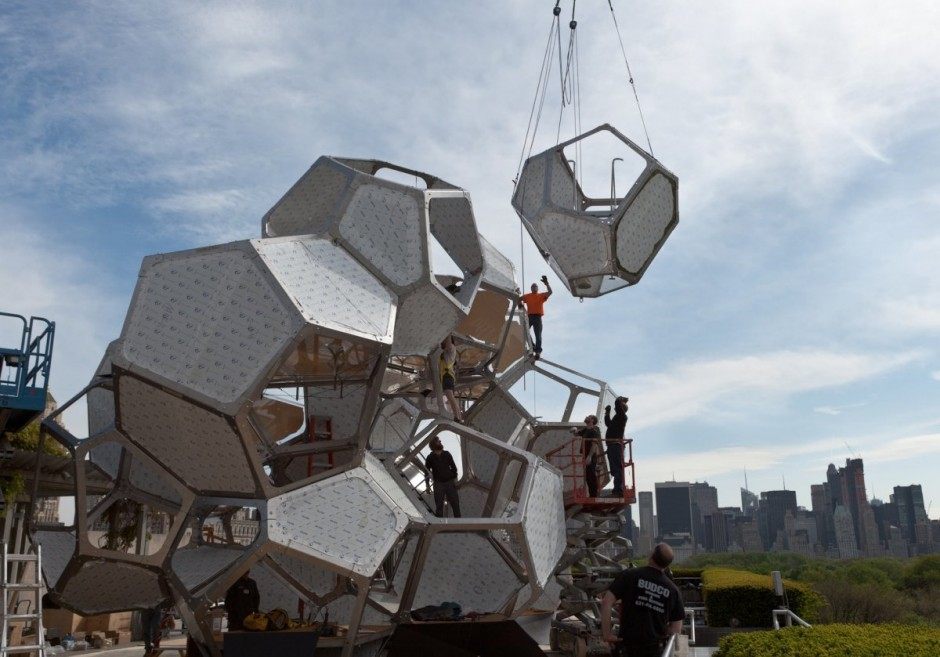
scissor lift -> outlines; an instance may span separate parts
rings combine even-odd
[[[635,472],[632,451],[632,438],[622,440],[624,477],[623,496],[589,496],[585,475],[582,438],[575,436],[568,442],[545,457],[561,469],[565,480],[564,500],[567,520],[568,548],[556,570],[556,579],[561,588],[559,608],[552,621],[551,648],[577,657],[593,654],[609,654],[609,646],[602,640],[600,624],[600,597],[623,568],[622,564],[633,556],[631,542],[621,535],[624,522],[621,512],[636,501]],[[602,471],[600,486],[611,473]]]
[[[27,317],[0,311],[0,330],[4,331],[3,335],[18,334],[19,340],[7,338],[7,342],[0,344],[0,434],[17,431],[41,415],[45,408],[55,328],[55,323],[40,317]]]

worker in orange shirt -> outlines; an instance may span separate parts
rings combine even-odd
[[[537,282],[531,285],[531,292],[521,296],[520,301],[525,304],[528,316],[528,323],[534,334],[534,350],[535,358],[538,359],[542,351],[542,320],[544,313],[544,304],[552,294],[552,291],[547,276],[542,275],[541,280],[546,288],[546,292],[540,294]]]

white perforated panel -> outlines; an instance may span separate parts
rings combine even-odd
[[[577,192],[574,179],[570,170],[563,161],[564,155],[559,151],[554,151],[550,159],[551,165],[551,175],[549,183],[549,197],[552,204],[561,208],[581,211],[581,198]]]
[[[317,596],[322,597],[332,592],[337,587],[338,577],[336,573],[310,561],[295,555],[276,552],[269,556],[275,563],[286,571],[295,580],[305,588]]]
[[[425,225],[423,216],[424,210],[414,195],[378,184],[363,184],[354,193],[340,223],[340,233],[343,238],[390,281],[397,286],[405,286],[415,282],[423,275],[428,275],[425,263]]]
[[[466,275],[480,270],[483,266],[483,256],[470,201],[467,195],[457,196],[435,197],[433,192],[426,192],[430,199],[428,206],[430,230],[442,246]]]
[[[546,182],[546,164],[550,155],[542,154],[528,160],[524,165],[514,197],[514,205],[521,215],[531,222],[544,206],[547,200],[545,192]]]
[[[509,597],[524,585],[495,549],[483,535],[475,533],[455,533],[438,534],[434,537],[420,573],[420,580],[412,608],[439,604],[445,601],[453,601],[461,605],[463,613],[476,612],[496,612],[506,603]]]
[[[161,470],[139,458],[132,456],[129,479],[132,486],[151,495],[161,498],[177,505],[181,503],[181,496],[166,472]]]
[[[445,293],[434,287],[429,282],[404,296],[400,303],[395,329],[392,351],[393,355],[428,355],[448,335],[453,332],[464,315]]]
[[[468,459],[470,463],[470,468],[476,478],[482,483],[487,486],[492,484],[499,462],[499,453],[493,449],[473,441],[467,441],[467,447]]]
[[[489,285],[512,294],[517,288],[515,277],[515,270],[512,262],[491,243],[481,235],[480,240],[484,257],[484,268],[483,281]]]
[[[609,267],[610,251],[610,228],[596,219],[581,217],[551,212],[546,213],[539,224],[546,246],[569,278],[599,273]]]
[[[268,237],[327,233],[337,220],[336,214],[337,206],[344,195],[352,177],[330,163],[328,158],[322,156],[264,217],[264,234]]]
[[[363,406],[366,400],[366,395],[369,390],[366,384],[349,384],[345,385],[312,387],[308,389],[308,414],[320,418],[329,418],[331,422],[332,440],[348,440],[356,437],[358,425],[363,413]],[[318,429],[323,430],[321,425]]]
[[[71,532],[42,530],[34,533],[33,541],[41,546],[43,575],[49,588],[54,588],[74,553],[76,548],[75,534]]]
[[[173,555],[171,563],[172,569],[187,589],[193,591],[212,577],[230,566],[237,558],[246,552],[241,549],[230,548],[205,545],[177,550]]]
[[[374,490],[367,474],[354,471],[284,494],[270,501],[268,515],[268,529],[270,540],[366,576],[371,576],[407,524],[408,518],[402,510],[395,508]]]
[[[369,446],[372,451],[382,454],[391,454],[401,449],[408,440],[415,425],[418,412],[417,408],[405,400],[398,398],[393,398],[383,403],[378,412],[370,437]]]
[[[114,424],[114,401],[113,392],[101,387],[89,390],[86,396],[88,423],[88,437],[92,436],[106,429]]]
[[[255,482],[240,440],[229,423],[221,416],[201,408],[130,376],[122,376],[118,382],[123,430],[131,439],[194,489],[205,491],[248,493],[255,491]]]
[[[218,402],[221,407],[234,405],[247,394],[257,379],[273,362],[278,353],[303,325],[303,319],[296,310],[283,304],[272,281],[268,280],[253,257],[248,243],[235,243],[207,251],[184,252],[144,265],[122,335],[121,353],[127,363],[163,377],[181,392],[201,395],[204,400]]]
[[[128,564],[115,562],[89,561],[84,564],[77,574],[67,579],[60,593],[64,603],[86,615],[96,614],[111,611],[155,608],[165,597],[159,586],[157,575],[153,572]]]
[[[620,266],[630,273],[638,273],[652,255],[656,245],[664,236],[674,216],[675,210],[675,199],[672,186],[666,177],[657,172],[646,184],[625,212],[617,227],[617,256]]]
[[[528,418],[518,411],[516,406],[512,404],[507,393],[499,388],[495,388],[478,402],[479,410],[475,411],[470,423],[481,432],[503,442],[509,441],[518,431],[520,427]]]
[[[254,240],[253,244],[267,266],[300,309],[308,321],[318,325],[342,331],[352,331],[380,341],[391,342],[392,321],[395,298],[387,288],[348,253],[328,240],[311,238],[298,238],[293,240]]]
[[[564,551],[566,543],[564,506],[563,505],[561,476],[547,467],[539,466],[534,473],[532,489],[527,499],[524,513],[523,526],[528,546],[532,556],[539,587],[544,586],[552,574]]]
[[[372,484],[382,493],[388,497],[390,501],[408,515],[412,520],[422,520],[424,515],[405,493],[402,487],[403,483],[401,479],[396,479],[382,464],[378,459],[371,454],[364,454],[362,467],[372,479]]]

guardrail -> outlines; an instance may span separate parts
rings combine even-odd
[[[791,610],[786,608],[772,609],[772,617],[774,629],[781,630],[780,617],[784,617],[786,626],[788,627],[792,627],[794,621],[801,626],[806,627],[813,627],[809,623],[805,621]]]

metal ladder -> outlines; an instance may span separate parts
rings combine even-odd
[[[2,590],[2,607],[0,607],[0,657],[15,653],[36,653],[41,657],[45,657],[45,637],[42,622],[42,591],[43,587],[41,563],[41,546],[37,545],[35,554],[18,554],[9,552],[6,542],[0,544],[0,558],[2,565],[0,572],[0,590]],[[35,631],[35,644],[12,646],[8,645],[13,622],[33,621]],[[21,592],[34,592],[36,604],[30,613],[20,614],[16,612],[15,598]],[[35,563],[34,582],[24,583],[16,582],[18,572],[21,568],[11,568],[14,564]]]

